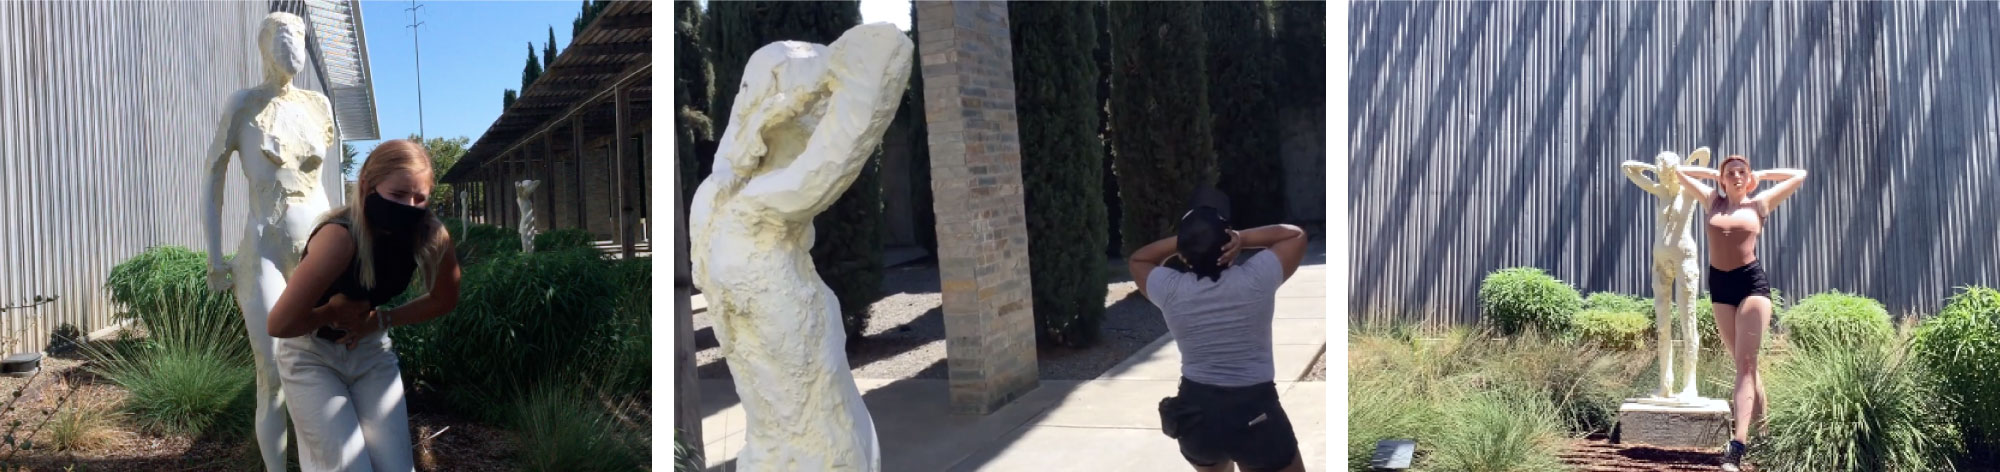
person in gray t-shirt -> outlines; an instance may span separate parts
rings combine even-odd
[[[1304,231],[1292,225],[1271,225],[1238,232],[1228,228],[1229,202],[1218,190],[1201,189],[1178,225],[1176,236],[1159,240],[1133,252],[1127,263],[1140,292],[1159,307],[1183,357],[1182,378],[1178,395],[1161,402],[1163,428],[1179,442],[1183,457],[1199,471],[1228,471],[1238,464],[1244,471],[1304,471],[1292,426],[1279,403],[1275,385],[1271,335],[1276,291],[1296,270],[1304,257],[1307,239]],[[1237,253],[1244,249],[1264,249],[1244,258]]]

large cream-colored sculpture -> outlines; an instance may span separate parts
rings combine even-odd
[[[516,198],[520,216],[520,222],[518,228],[521,237],[522,253],[534,253],[533,241],[537,231],[534,210],[533,192],[539,187],[540,182],[532,180],[516,181]]]
[[[850,29],[829,46],[789,41],[769,44],[750,56],[717,153],[714,170],[693,196],[689,218],[690,254],[695,280],[708,299],[717,334],[746,417],[746,444],[736,460],[739,470],[816,470],[878,471],[879,453],[873,424],[849,370],[839,304],[830,288],[817,276],[809,251],[814,241],[813,217],[828,208],[852,183],[883,136],[907,85],[913,47],[903,33],[889,23],[874,23]]]
[[[1694,302],[1700,290],[1699,283],[1704,264],[1697,256],[1697,247],[1691,226],[1692,217],[1699,209],[1698,196],[1685,190],[1679,179],[1671,174],[1682,166],[1706,166],[1711,156],[1708,148],[1700,148],[1691,153],[1685,160],[1670,151],[1657,154],[1655,164],[1627,160],[1622,166],[1625,176],[1641,188],[1658,197],[1656,226],[1657,236],[1653,249],[1654,260],[1652,266],[1656,329],[1656,347],[1659,356],[1660,385],[1653,398],[1640,400],[1649,403],[1668,405],[1689,405],[1701,403],[1695,374],[1700,345]],[[1672,346],[1673,322],[1676,318],[1682,322],[1684,362],[1675,362]],[[1673,391],[1676,364],[1685,366],[1686,380],[1680,392]],[[1653,179],[1645,176],[1647,172],[1653,173]]]
[[[320,185],[327,155],[339,145],[329,99],[317,92],[293,87],[293,78],[307,67],[306,26],[298,16],[281,12],[267,15],[259,35],[265,79],[261,86],[237,92],[224,107],[217,137],[206,155],[208,171],[204,188],[206,243],[210,267],[208,286],[215,291],[233,290],[243,312],[256,363],[255,432],[266,470],[285,470],[286,415],[274,358],[275,341],[267,334],[267,319],[319,218],[330,210],[331,201]],[[249,213],[231,266],[223,260],[221,211],[225,176],[232,154],[236,154],[248,187],[245,202]]]

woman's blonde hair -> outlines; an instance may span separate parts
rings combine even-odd
[[[399,139],[383,142],[371,151],[358,172],[356,186],[347,206],[331,211],[327,217],[346,216],[352,229],[351,234],[355,242],[360,281],[366,287],[374,289],[376,280],[372,255],[374,243],[365,212],[365,198],[375,192],[380,183],[398,173],[428,174],[433,172],[432,160],[423,146],[413,140]],[[442,223],[433,215],[424,220],[418,232],[423,240],[416,252],[420,283],[428,290],[430,280],[429,275],[437,262],[448,235]]]

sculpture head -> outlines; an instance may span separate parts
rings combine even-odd
[[[1733,196],[1740,195],[1747,196],[1754,190],[1758,182],[1746,157],[1739,155],[1731,155],[1724,159],[1717,169],[1719,175],[1718,179],[1725,194]]]
[[[259,47],[264,61],[267,78],[282,83],[287,83],[295,76],[304,70],[309,59],[305,44],[306,27],[302,19],[294,14],[283,12],[274,12],[266,16],[261,27],[259,37]]]
[[[715,170],[727,169],[736,177],[748,177],[787,165],[801,153],[818,121],[827,112],[824,98],[830,94],[828,48],[822,45],[793,41],[780,41],[765,46],[752,54],[745,65],[739,89],[731,108],[730,123],[719,141]]]
[[[339,212],[345,212],[352,224],[360,270],[360,278],[365,286],[374,287],[374,252],[379,249],[411,250],[418,257],[420,267],[428,267],[448,237],[441,224],[428,210],[428,199],[434,185],[431,159],[424,147],[412,140],[392,140],[384,142],[371,151],[359,170],[354,203]]]

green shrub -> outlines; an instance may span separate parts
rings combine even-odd
[[[686,432],[676,428],[674,459],[674,472],[701,472],[705,465],[705,460],[700,452],[695,449],[686,436]]]
[[[1279,60],[1276,56],[1269,15],[1271,7],[1264,2],[1202,2],[1202,20],[1209,36],[1207,62],[1209,103],[1213,114],[1213,136],[1219,173],[1218,188],[1231,196],[1232,224],[1239,228],[1250,228],[1285,222],[1288,207],[1285,192],[1285,172],[1280,144],[1282,140],[1278,108],[1279,94],[1294,91],[1276,88]],[[1037,28],[1035,24],[1014,23],[1017,30]],[[1094,25],[1085,24],[1076,31],[1091,31]],[[1094,92],[1086,86],[1078,86],[1079,93]],[[1096,130],[1087,128],[1077,131],[1094,134]],[[1078,51],[1088,59],[1089,49]],[[1087,12],[1088,4],[1080,8]]]
[[[574,386],[547,385],[515,399],[511,408],[511,425],[520,435],[519,460],[524,469],[540,471],[622,471],[639,470],[648,463],[650,454],[637,432],[602,407],[597,398]]]
[[[414,388],[439,390],[459,404],[490,405],[496,394],[552,380],[555,374],[589,368],[591,350],[604,340],[589,338],[591,334],[604,332],[604,325],[614,319],[623,289],[611,275],[613,265],[594,249],[575,249],[563,251],[503,254],[464,269],[459,302],[454,312],[424,323],[397,328],[391,332],[407,380]]]
[[[497,226],[478,224],[464,225],[460,220],[446,218],[443,222],[454,243],[460,265],[472,265],[491,257],[520,252],[520,237],[517,231]]]
[[[606,321],[591,338],[599,340],[587,356],[598,359],[592,363],[597,369],[592,375],[617,392],[643,392],[651,387],[651,301],[651,258],[633,258],[615,261],[611,272],[614,286],[620,290],[613,317]]]
[[[1833,291],[1809,296],[1778,319],[1778,323],[1784,330],[1791,345],[1803,349],[1845,349],[1884,346],[1894,341],[1895,332],[1886,309],[1881,303],[1865,297]]]
[[[1750,461],[1769,471],[1911,471],[1938,470],[1960,449],[1960,432],[1950,418],[1951,404],[1926,377],[1919,366],[1891,348],[1803,349],[1770,369],[1768,437],[1751,451]]]
[[[1962,287],[1941,312],[1922,323],[1913,337],[1913,351],[1943,386],[1943,393],[1957,402],[1956,418],[1976,448],[1991,449],[2000,441],[2000,292],[1990,287]]]
[[[595,236],[586,230],[575,228],[562,228],[536,234],[534,241],[534,246],[537,252],[554,251],[582,248],[593,248],[596,240]]]
[[[1581,309],[1585,311],[1623,312],[1644,314],[1650,320],[1654,312],[1654,305],[1652,300],[1633,295],[1622,294],[1613,292],[1597,292],[1589,295],[1582,302]]]
[[[1188,199],[1196,188],[1217,183],[1218,173],[1208,81],[1208,29],[1203,23],[1203,4],[1190,2],[1109,2],[1107,8],[1114,65],[1106,73],[1113,76],[1109,102],[1115,170],[1122,204],[1120,233],[1126,255],[1151,242],[1174,233],[1173,229],[1185,211]]]
[[[1350,376],[1348,402],[1348,425],[1347,462],[1349,470],[1360,472],[1371,471],[1370,460],[1377,443],[1382,440],[1399,439],[1420,440],[1420,450],[1427,450],[1430,441],[1438,437],[1438,416],[1429,396],[1420,393],[1406,384],[1388,379],[1379,371],[1373,376],[1355,370]]]
[[[1568,332],[1571,317],[1580,310],[1582,301],[1577,291],[1566,283],[1546,274],[1539,269],[1530,267],[1518,267],[1497,271],[1489,275],[1482,281],[1478,294],[1482,317],[1502,334],[1513,335],[1526,331],[1536,331],[1552,335],[1560,335]]]
[[[1608,430],[1615,422],[1621,401],[1632,393],[1630,389],[1640,374],[1656,364],[1651,356],[1571,343],[1545,341],[1534,334],[1501,340],[1484,341],[1482,345],[1463,351],[1464,362],[1478,364],[1478,372],[1464,376],[1471,389],[1513,388],[1520,392],[1536,394],[1554,410],[1554,421],[1571,432],[1583,434]]]
[[[1098,72],[1091,56],[1095,43],[1094,28],[1091,4],[1082,2],[1011,2],[1007,4],[1011,23],[1021,144],[1021,167],[1034,319],[1038,341],[1072,347],[1086,347],[1096,342],[1105,312],[1106,280],[1101,250],[1107,244],[1106,215],[1101,194],[1103,156],[1096,132],[1099,126],[1095,88]]]
[[[238,408],[240,400],[254,385],[254,372],[249,364],[233,363],[209,354],[165,350],[107,366],[98,372],[128,392],[124,407],[143,427],[165,434],[201,436],[219,427],[227,429],[237,425],[248,425],[251,421],[248,410]]]
[[[1642,312],[1586,310],[1575,315],[1572,324],[1573,333],[1582,341],[1615,350],[1633,350],[1642,347],[1645,343],[1648,332],[1653,328],[1653,322]]]
[[[206,254],[177,246],[154,246],[114,266],[111,270],[104,285],[113,303],[124,309],[115,313],[118,318],[136,320],[141,326],[155,327],[181,323],[191,323],[239,334],[238,343],[242,355],[248,355],[249,344],[241,341],[241,335],[247,335],[239,305],[232,292],[213,292],[207,286],[208,263]]]
[[[1441,417],[1446,419],[1447,425],[1437,441],[1432,442],[1429,464],[1435,470],[1474,472],[1516,472],[1560,470],[1563,466],[1558,455],[1566,446],[1567,439],[1554,409],[1537,395],[1508,389],[1475,392],[1445,406]]]

